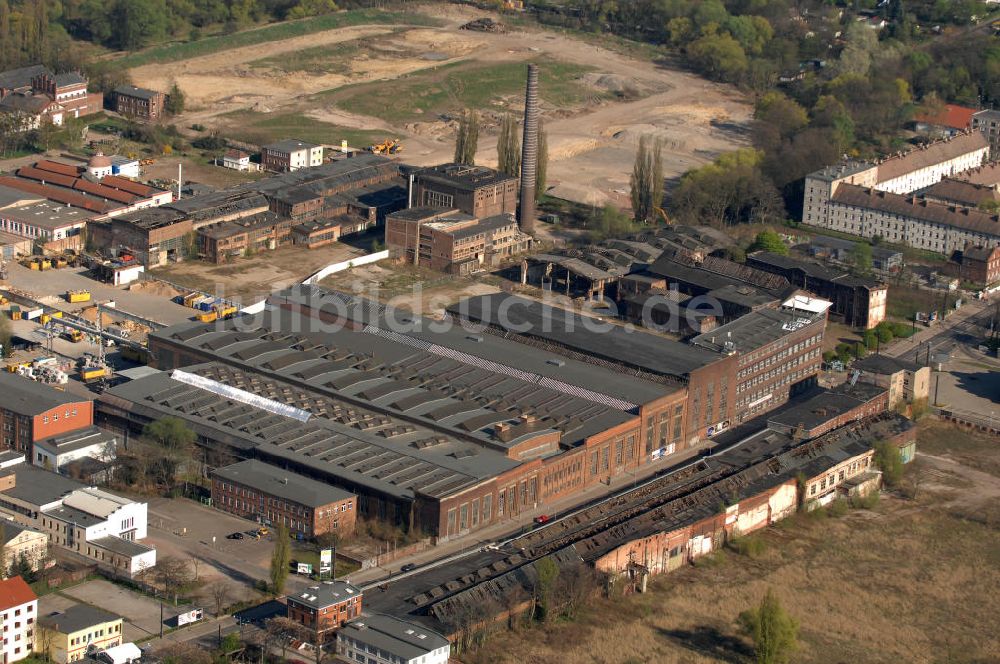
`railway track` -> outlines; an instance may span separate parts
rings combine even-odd
[[[510,545],[520,550],[526,557],[534,559],[620,525],[680,496],[716,482],[736,471],[728,467],[713,468],[705,460],[699,460],[674,472],[652,480],[643,485],[576,512],[544,528],[533,531],[510,541]]]

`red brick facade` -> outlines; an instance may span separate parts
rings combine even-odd
[[[33,443],[40,440],[84,428],[93,425],[93,403],[87,399],[55,407],[36,416],[24,416],[7,409],[0,405],[0,435],[3,446],[22,452],[30,452]]]

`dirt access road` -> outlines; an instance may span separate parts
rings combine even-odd
[[[166,64],[140,67],[130,71],[137,85],[163,89],[174,79],[187,95],[191,109],[176,124],[186,127],[196,122],[211,127],[226,127],[226,114],[243,110],[274,114],[294,114],[331,124],[330,143],[338,143],[337,128],[385,131],[404,138],[406,162],[421,165],[445,162],[452,157],[454,122],[434,115],[396,126],[337,105],[335,92],[344,86],[380,80],[390,87],[402,76],[453,63],[473,62],[492,63],[553,60],[597,69],[580,80],[594,89],[594,99],[574,109],[542,107],[542,116],[549,134],[549,181],[555,195],[593,205],[627,202],[628,181],[638,141],[644,134],[664,141],[666,178],[672,178],[721,154],[746,144],[746,128],[752,108],[737,91],[665,65],[631,57],[574,37],[532,28],[500,35],[463,31],[458,26],[483,13],[452,5],[421,8],[445,23],[440,27],[384,26],[353,26]],[[259,64],[325,46],[333,47],[356,40],[372,40],[379,50],[346,61],[343,68],[285,72]],[[481,136],[477,163],[496,164],[495,140],[488,130]],[[623,89],[638,92],[619,101],[609,94]],[[523,103],[523,98],[503,100],[507,108],[518,109]]]

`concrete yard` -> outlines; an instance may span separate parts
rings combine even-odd
[[[140,288],[117,287],[97,281],[89,276],[89,271],[83,268],[73,268],[55,269],[42,272],[31,270],[19,264],[10,264],[8,285],[31,294],[40,301],[55,308],[69,312],[75,312],[90,306],[95,302],[115,301],[118,308],[165,324],[174,324],[188,320],[192,317],[192,310],[171,301],[169,297],[150,291],[144,286]],[[91,302],[70,304],[63,296],[69,290],[89,290],[92,294]]]
[[[61,595],[122,615],[126,620],[124,628],[124,637],[126,641],[137,641],[153,635],[159,635],[161,605],[158,601],[131,591],[100,578],[59,592]],[[173,617],[189,608],[185,606],[174,607],[168,601],[163,604],[163,619],[168,623]]]
[[[256,595],[251,589],[254,582],[268,578],[270,559],[273,548],[273,535],[257,540],[247,537],[240,540],[227,540],[228,534],[257,528],[259,524],[186,499],[153,498],[149,502],[149,533],[145,543],[156,548],[160,558],[168,556],[191,561],[192,574],[197,564],[197,573],[202,582],[202,587],[215,581],[228,583],[234,599],[248,599]],[[289,591],[308,584],[306,579],[290,575],[288,582]]]

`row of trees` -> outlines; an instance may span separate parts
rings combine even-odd
[[[501,119],[497,142],[498,170],[508,175],[519,177],[521,168],[521,134],[517,119],[508,112]],[[475,156],[477,151],[482,121],[479,112],[473,109],[466,109],[460,118],[457,132],[453,159],[455,163],[470,165],[475,165]],[[542,122],[539,122],[536,174],[536,200],[545,193],[547,185],[548,148],[547,133]]]
[[[80,50],[73,45],[73,38],[117,49],[133,50],[170,39],[198,39],[207,30],[236,31],[264,21],[296,19],[338,11],[339,7],[335,0],[0,0],[0,70],[26,64],[42,62],[61,69],[81,65]]]

